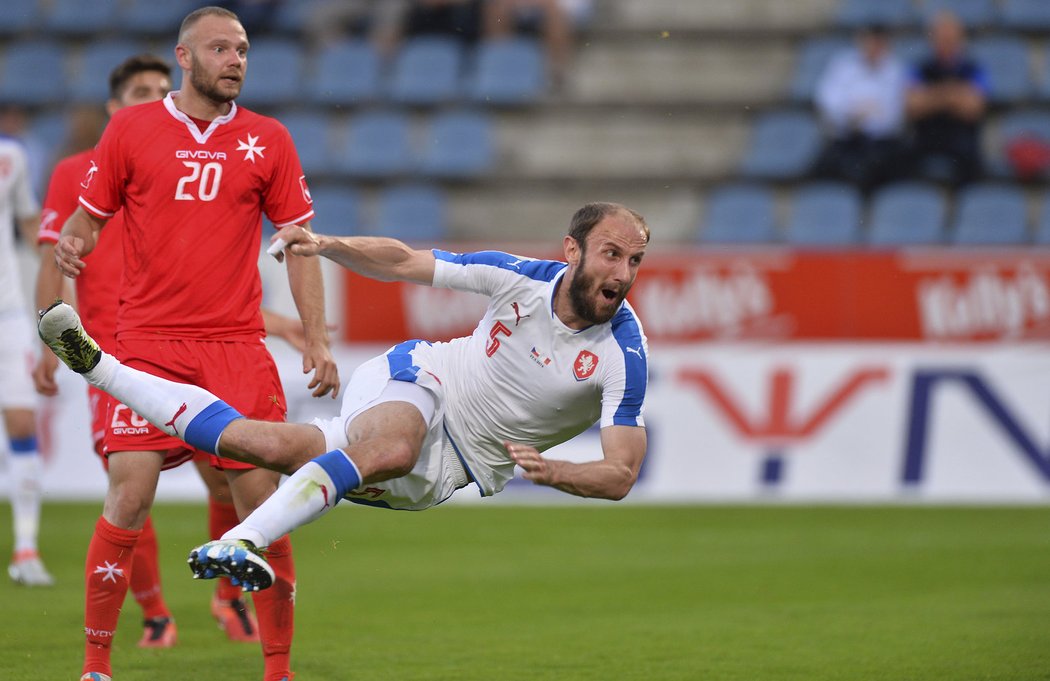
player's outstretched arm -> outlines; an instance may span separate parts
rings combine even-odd
[[[517,465],[522,467],[525,478],[537,484],[549,486],[577,496],[619,500],[624,498],[636,482],[646,451],[647,441],[646,432],[643,427],[629,426],[608,426],[601,430],[603,460],[580,463],[544,458],[534,447],[508,442],[504,444]]]
[[[79,206],[74,213],[69,217],[63,226],[59,240],[55,248],[55,262],[62,274],[71,277],[76,277],[85,266],[82,257],[90,253],[95,246],[98,232],[106,222],[89,214]]]
[[[396,239],[381,237],[334,237],[318,234],[294,226],[284,228],[273,237],[272,241],[282,240],[288,244],[287,249],[294,255],[323,256],[361,275],[381,281],[405,281],[427,285],[433,284],[435,259],[431,250],[417,250]]]

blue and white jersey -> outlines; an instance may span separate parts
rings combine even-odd
[[[485,496],[499,492],[513,475],[514,465],[504,447],[505,440],[530,445],[542,451],[573,438],[597,422],[603,427],[614,425],[644,426],[643,411],[647,380],[647,342],[637,315],[625,301],[611,321],[578,331],[565,326],[553,312],[553,296],[568,265],[562,262],[528,259],[496,251],[456,254],[434,249],[436,260],[433,286],[484,294],[490,297],[488,308],[472,335],[444,343],[406,342],[387,354],[392,377],[416,382],[437,394],[444,413],[445,430]]]
[[[14,219],[22,220],[39,213],[40,208],[31,189],[26,154],[22,144],[12,138],[0,137],[0,312],[26,310],[26,300],[23,294],[16,256],[14,238]],[[35,251],[36,243],[27,245]]]

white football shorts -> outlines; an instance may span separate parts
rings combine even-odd
[[[405,476],[363,486],[347,494],[345,498],[357,503],[401,510],[422,510],[443,502],[457,490],[467,485],[471,480],[443,426],[443,406],[433,393],[418,384],[391,379],[386,354],[365,362],[356,369],[345,387],[340,416],[329,419],[314,419],[311,423],[320,429],[324,435],[327,451],[348,448],[347,427],[356,416],[368,409],[381,403],[393,401],[409,402],[418,409],[429,426],[419,458],[412,470]]]
[[[38,397],[34,387],[31,374],[36,357],[34,340],[36,336],[27,312],[21,309],[0,310],[0,408],[36,408],[38,404]]]

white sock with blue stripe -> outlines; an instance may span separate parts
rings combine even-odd
[[[37,551],[42,491],[41,479],[43,471],[41,458],[38,451],[36,438],[31,436],[23,438],[10,438],[11,454],[8,461],[11,486],[11,501],[14,530],[14,549],[16,553],[26,551]]]
[[[360,472],[346,453],[337,449],[319,456],[303,466],[284,482],[273,495],[254,511],[241,523],[223,535],[222,539],[245,539],[260,547],[267,546],[294,529],[313,521],[330,511],[346,493],[362,485]]]
[[[83,375],[91,384],[108,393],[155,426],[201,450],[216,453],[219,435],[229,422],[244,417],[213,394],[199,387],[167,380],[123,365],[111,355],[104,353],[97,366]]]

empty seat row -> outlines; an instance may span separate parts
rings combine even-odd
[[[448,235],[448,199],[440,187],[423,183],[394,184],[381,189],[372,201],[368,201],[359,188],[345,183],[318,183],[310,186],[315,214],[311,227],[317,233],[336,236],[370,235],[395,237],[407,241],[432,242],[446,239]],[[269,237],[271,233],[264,232],[264,237]]]
[[[987,74],[990,100],[994,103],[1011,103],[1035,98],[1050,99],[1050,47],[1038,53],[1039,66],[1034,66],[1026,41],[1014,35],[1000,34],[978,37],[970,43],[969,50],[975,60],[983,66]],[[788,96],[796,102],[808,102],[813,99],[819,78],[834,55],[852,45],[849,36],[821,35],[810,39],[802,45],[799,51],[793,76],[788,87]],[[919,35],[908,35],[895,39],[893,50],[907,65],[915,64],[929,53],[926,39]]]
[[[932,185],[908,182],[888,186],[876,193],[867,207],[854,187],[836,183],[817,183],[799,186],[791,196],[789,215],[781,228],[774,193],[769,187],[753,184],[732,184],[718,188],[711,193],[699,231],[700,241],[712,244],[761,244],[782,242],[798,246],[850,246],[864,244],[875,246],[932,245],[948,243],[958,245],[1024,245],[1032,242],[1029,227],[1027,202],[1023,191],[1015,187],[997,184],[976,185],[960,190],[955,199],[954,211],[944,191]],[[1034,242],[1050,245],[1050,198],[1048,194],[1041,205]]]
[[[470,51],[453,38],[421,37],[409,41],[389,60],[384,60],[371,43],[351,39],[328,45],[312,56],[298,42],[277,38],[259,38],[251,43],[248,73],[240,100],[248,106],[276,106],[303,102],[334,106],[353,105],[385,100],[407,105],[431,105],[464,100],[493,105],[519,105],[535,101],[547,88],[545,55],[535,39],[518,37],[487,41]],[[105,85],[110,69],[128,56],[146,50],[144,42],[129,40],[94,42],[75,54],[54,40],[23,40],[8,44],[0,64],[0,99],[32,107],[75,101],[103,101],[107,94]]]
[[[841,26],[849,28],[877,22],[898,28],[917,27],[926,22],[939,11],[948,10],[956,14],[965,25],[970,28],[1001,27],[1025,31],[1050,31],[1050,4],[1043,0],[840,0],[836,21]]]
[[[36,31],[67,36],[87,36],[112,30],[149,34],[175,34],[184,16],[194,9],[207,3],[196,0],[165,0],[161,3],[154,0],[93,0],[86,2],[79,0],[4,0],[4,9],[0,14],[0,34],[13,34]]]

